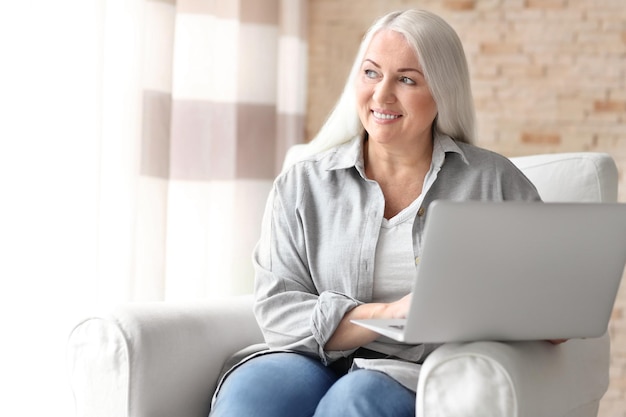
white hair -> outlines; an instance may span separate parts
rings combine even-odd
[[[467,63],[462,44],[454,29],[440,17],[430,12],[422,10],[396,11],[381,17],[369,28],[362,41],[343,91],[334,108],[316,136],[307,147],[307,154],[320,152],[350,140],[357,135],[364,135],[364,128],[359,119],[356,100],[355,82],[360,70],[364,56],[375,34],[382,30],[393,30],[403,35],[415,51],[424,73],[425,78],[437,107],[438,112],[433,127],[433,134],[441,133],[447,135],[460,142],[472,143],[475,135],[475,115]]]

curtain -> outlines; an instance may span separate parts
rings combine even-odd
[[[306,58],[306,0],[33,0],[0,5],[0,51],[4,60],[0,77],[0,171],[0,325],[3,330],[0,383],[13,388],[0,405],[1,415],[74,415],[64,361],[66,337],[80,319],[121,302],[204,299],[208,297],[251,292],[253,280],[251,254],[256,241],[266,197],[288,146],[304,141]]]
[[[102,149],[103,158],[101,207],[99,272],[113,298],[125,293],[128,300],[151,300],[196,299],[215,295],[244,293],[252,291],[253,274],[251,254],[258,235],[266,197],[288,147],[304,140],[304,121],[306,77],[306,1],[250,0],[228,1],[190,0],[145,0],[109,2],[105,32],[104,115]]]

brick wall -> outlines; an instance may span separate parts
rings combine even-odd
[[[309,0],[309,83],[306,134],[308,138],[313,136],[332,107],[344,83],[361,37],[375,18],[392,10],[413,7],[428,9],[444,17],[458,32],[464,44],[470,67],[478,121],[478,145],[511,156],[559,152],[593,151],[610,153],[617,162],[620,175],[619,201],[626,202],[626,6],[622,0]],[[626,283],[620,291],[611,323],[612,350],[611,381],[609,389],[602,402],[600,417],[626,416]]]

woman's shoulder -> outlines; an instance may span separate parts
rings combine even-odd
[[[468,165],[474,168],[479,169],[487,168],[488,169],[493,169],[494,167],[499,170],[507,171],[512,170],[516,171],[518,169],[509,158],[495,151],[484,148],[477,145],[460,142],[456,142],[465,157]]]
[[[296,149],[296,151],[300,151],[301,153],[294,156],[291,150],[289,152],[282,170],[276,179],[277,183],[291,182],[296,181],[303,181],[310,177],[319,175],[320,172],[323,172],[323,166],[325,162],[332,150],[314,154],[305,154],[306,149]]]
[[[282,172],[279,174],[278,178],[284,177],[294,179],[308,177],[312,176],[317,177],[323,175],[327,172],[344,168],[348,168],[355,165],[360,154],[360,148],[358,142],[352,140],[340,144],[325,150],[312,152],[309,144],[304,144],[296,145],[288,150]]]
[[[520,199],[539,200],[540,198],[535,187],[532,183],[519,168],[515,165],[511,159],[497,152],[469,144],[462,144],[458,143],[468,161],[467,165],[472,172],[477,176],[488,182],[492,183],[499,184],[502,189],[504,199]]]

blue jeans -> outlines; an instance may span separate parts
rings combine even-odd
[[[209,417],[241,417],[245,416],[264,417],[362,417],[367,416],[388,417],[415,417],[415,394],[384,373],[368,370],[358,370],[342,375],[337,374],[334,370],[323,365],[316,359],[294,353],[274,353],[257,357],[242,365],[231,373],[224,382]]]

